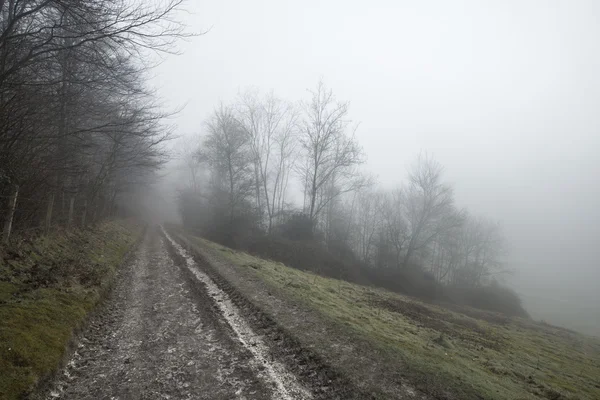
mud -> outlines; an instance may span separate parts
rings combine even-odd
[[[241,345],[250,351],[253,357],[250,361],[250,365],[256,370],[261,378],[273,386],[276,398],[284,400],[303,399],[311,399],[312,397],[308,390],[303,387],[292,373],[288,372],[285,366],[281,363],[273,360],[267,346],[259,335],[255,333],[242,316],[239,310],[225,292],[219,288],[211,278],[199,268],[194,259],[186,250],[172,239],[164,230],[164,235],[179,255],[184,258],[187,267],[198,281],[205,285],[208,295],[214,300],[220,313],[225,319],[234,332]]]
[[[228,298],[200,274],[197,282],[191,281],[183,268],[179,267],[167,248],[167,240],[155,230],[149,230],[130,262],[122,267],[112,293],[101,309],[92,318],[67,366],[43,396],[49,399],[311,399],[310,388],[303,387],[292,373],[288,372],[283,364],[268,357],[270,353],[259,335],[255,334]]]

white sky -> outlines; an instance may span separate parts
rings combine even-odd
[[[169,106],[187,105],[176,121],[181,135],[201,131],[203,120],[220,101],[229,102],[239,90],[252,85],[291,100],[304,99],[321,77],[340,99],[351,101],[351,119],[361,123],[357,135],[369,158],[366,169],[378,176],[383,186],[392,187],[404,179],[406,168],[421,150],[431,153],[446,167],[446,178],[455,185],[458,204],[478,213],[500,220],[511,244],[511,261],[519,272],[513,280],[516,287],[531,295],[571,302],[578,312],[583,299],[600,300],[596,288],[600,280],[600,130],[600,1],[483,1],[299,1],[188,0],[189,15],[182,16],[190,30],[198,32],[211,28],[209,33],[181,45],[182,55],[166,57],[153,82]],[[591,315],[600,325],[600,310]]]

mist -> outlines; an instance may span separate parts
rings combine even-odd
[[[408,166],[420,152],[430,154],[444,166],[444,178],[454,186],[457,204],[500,221],[509,243],[507,266],[515,272],[504,279],[521,295],[532,317],[600,335],[600,313],[595,306],[600,299],[596,286],[600,278],[598,239],[600,235],[600,162],[595,154],[600,147],[599,123],[600,86],[598,45],[600,30],[596,22],[600,6],[594,1],[561,2],[543,1],[487,3],[475,2],[408,2],[374,1],[368,7],[358,2],[304,2],[300,5],[272,0],[256,2],[235,1],[188,3],[184,21],[190,29],[207,33],[181,44],[181,55],[164,57],[152,81],[169,107],[185,106],[175,120],[181,135],[204,133],[203,122],[221,101],[225,103],[250,86],[289,99],[304,99],[321,79],[342,99],[350,101],[350,117],[360,124],[355,134],[369,159],[361,168],[376,176],[381,187],[393,189],[404,178]],[[167,174],[166,181],[178,181],[178,173]]]
[[[600,3],[593,1],[359,1],[123,0],[29,0],[0,2],[0,395],[2,399],[172,398],[317,399],[600,399],[600,267],[600,162],[596,154],[600,146],[600,54]]]

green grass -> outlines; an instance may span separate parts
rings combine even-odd
[[[315,275],[228,249],[202,239],[196,240],[219,250],[221,254],[241,268],[245,268],[282,293],[302,302],[328,320],[352,334],[357,340],[366,341],[381,354],[381,362],[390,364],[390,368],[403,369],[414,385],[427,392],[440,393],[440,387],[461,399],[477,398],[510,400],[521,399],[600,399],[600,340],[563,329],[525,319],[505,317],[497,314],[466,308],[457,311],[426,303],[394,293]]]
[[[121,221],[111,221],[92,229],[58,232],[28,241],[22,241],[1,252],[0,267],[0,398],[9,400],[21,398],[35,387],[39,380],[56,370],[60,363],[72,334],[82,323],[86,315],[98,302],[111,280],[118,265],[140,231],[139,226]]]

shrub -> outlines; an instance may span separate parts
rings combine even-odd
[[[303,241],[309,241],[313,239],[313,223],[307,215],[298,211],[297,213],[293,213],[281,224],[277,227],[277,231],[282,237],[290,240]]]
[[[412,266],[405,269],[364,269],[365,273],[368,279],[373,285],[397,292],[420,298],[424,300],[431,301],[436,300],[439,296],[441,291],[441,287],[429,273],[422,271],[419,267]]]
[[[244,250],[261,257],[281,262],[291,267],[316,273],[321,275],[353,282],[358,283],[367,283],[358,265],[346,261],[330,252],[325,246],[319,243],[311,241],[295,241],[287,239],[262,235],[253,237]]]
[[[492,281],[492,283],[488,285],[476,287],[467,287],[449,286],[444,289],[444,300],[453,303],[501,313],[509,316],[528,317],[527,313],[523,307],[520,297],[511,289],[500,285],[496,281]]]

